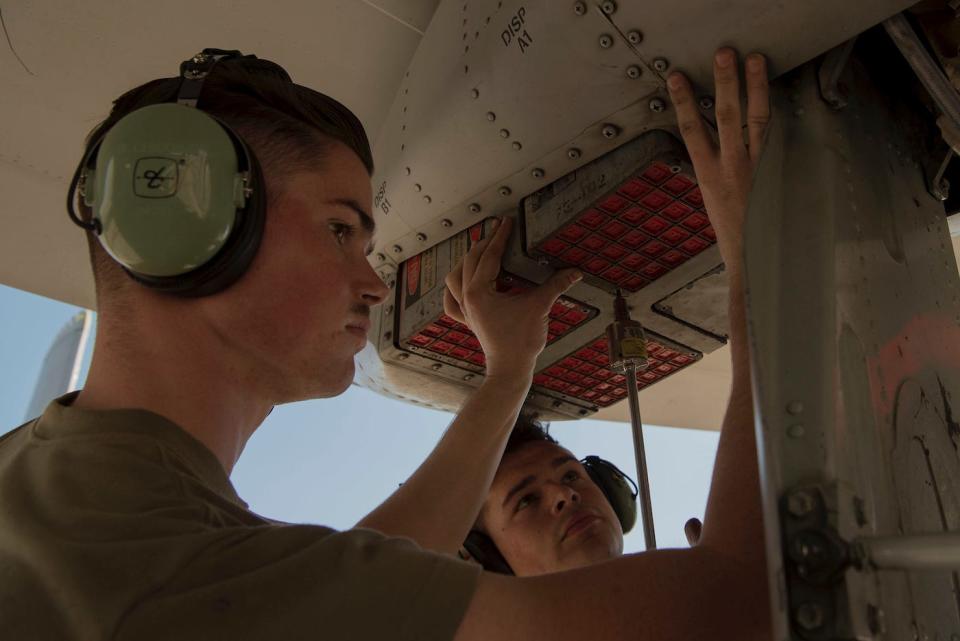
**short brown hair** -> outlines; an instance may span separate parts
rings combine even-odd
[[[268,203],[275,201],[283,178],[295,172],[320,167],[328,147],[335,141],[339,141],[355,152],[369,172],[373,173],[373,158],[368,139],[360,120],[341,103],[321,93],[294,83],[284,69],[273,62],[249,56],[222,60],[214,67],[205,82],[196,107],[215,116],[240,135],[259,160],[267,183]],[[115,123],[131,112],[144,106],[175,101],[181,82],[180,76],[152,80],[126,92],[115,100],[110,115],[87,136],[84,157]],[[105,268],[113,263],[90,234],[88,240],[99,300],[102,275],[110,271]],[[81,215],[89,220],[90,210],[81,204]]]

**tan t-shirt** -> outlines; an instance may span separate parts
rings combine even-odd
[[[41,417],[0,438],[0,638],[14,640],[127,640],[258,639],[451,640],[473,593],[479,569],[456,559],[424,551],[409,540],[388,538],[369,530],[336,531],[320,526],[281,524],[249,512],[213,454],[175,424],[142,409],[93,412],[68,407],[75,394],[51,402]]]

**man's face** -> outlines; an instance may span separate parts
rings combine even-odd
[[[618,518],[600,489],[592,481],[581,464],[567,450],[548,442],[538,441],[526,444],[508,455],[501,463],[481,512],[479,525],[491,538],[517,576],[528,576],[565,570],[588,565],[622,555],[623,535]]]
[[[221,294],[201,301],[203,312],[218,338],[232,354],[239,355],[242,366],[237,375],[255,379],[248,382],[268,391],[276,403],[337,395],[348,387],[354,376],[354,356],[365,346],[371,307],[383,301],[389,291],[367,261],[372,233],[370,177],[359,158],[346,146],[336,142],[327,153],[320,168],[291,175],[281,185],[268,212],[262,244],[248,272],[237,283]]]

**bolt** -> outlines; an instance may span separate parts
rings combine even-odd
[[[639,66],[633,65],[627,67],[626,72],[627,77],[631,79],[636,79],[640,78],[641,74],[641,70]]]
[[[642,33],[638,30],[632,30],[627,33],[627,38],[630,43],[635,45],[640,43],[643,39]]]
[[[395,308],[391,305],[388,305],[385,309],[385,314],[389,315],[390,313],[391,315],[394,309]]]
[[[581,1],[578,1],[574,3],[573,9],[575,14],[579,16],[585,15],[587,9],[585,3]]]
[[[795,517],[800,518],[810,514],[813,510],[815,506],[815,501],[813,496],[808,491],[802,490],[791,492],[787,499],[787,508],[789,513]]]
[[[479,90],[475,88],[471,90],[471,94],[472,98],[476,99],[479,98]]]
[[[798,400],[795,400],[788,403],[786,407],[787,412],[792,415],[798,415],[802,413],[804,409],[804,406],[802,402]]]
[[[671,165],[670,168],[671,173],[676,174],[680,173],[682,169],[683,168],[679,165]]]
[[[587,415],[588,411],[585,409],[580,409],[579,412],[580,415],[583,416]]]
[[[493,112],[487,112],[486,117],[487,121],[494,122],[496,119],[496,114]]]
[[[601,132],[604,137],[608,139],[612,139],[617,137],[620,133],[620,129],[615,125],[607,123],[602,126]]]
[[[550,259],[544,256],[542,256],[537,259],[537,263],[542,266],[549,266],[550,264]]]
[[[451,220],[447,219],[442,219],[441,222],[442,227],[446,228],[450,228],[453,224]]]
[[[607,0],[601,3],[601,9],[605,14],[610,15],[614,14],[617,10],[617,4],[612,0]]]
[[[423,242],[427,240],[427,235],[421,232],[416,234],[416,239],[421,242]]]
[[[804,436],[805,432],[805,427],[801,424],[795,424],[788,427],[787,432],[788,436],[792,438],[799,438]]]
[[[414,184],[414,189],[416,192],[420,192],[422,190],[422,186],[418,183]]]
[[[578,160],[581,156],[581,150],[577,148],[570,148],[567,152],[567,157],[572,160]]]
[[[518,151],[522,149],[522,145],[519,141],[515,141],[512,143],[512,147],[514,150],[518,150]]]
[[[699,105],[702,109],[707,110],[711,110],[714,106],[714,98],[711,96],[704,96],[699,99]]]
[[[512,191],[509,186],[501,186],[498,190],[499,195],[504,197],[509,196],[511,195]]]
[[[669,66],[668,60],[664,58],[656,58],[653,62],[654,69],[659,72],[663,72],[667,70]]]
[[[599,44],[601,48],[606,49],[611,47],[614,42],[612,37],[608,34],[602,34],[599,38]]]
[[[665,111],[666,105],[665,101],[659,98],[654,98],[650,100],[649,105],[650,110],[656,113],[659,113]]]
[[[544,177],[545,175],[545,171],[541,168],[534,168],[531,172],[532,177],[536,179],[540,179]]]
[[[442,367],[442,365],[438,363],[432,365],[431,368],[434,371],[439,371]]]
[[[401,353],[397,355],[397,359],[400,360],[405,360],[409,358],[409,354],[405,353]]]
[[[411,169],[410,167],[406,167],[405,170],[406,175],[411,175]]]
[[[429,204],[433,201],[432,200],[431,196],[427,195],[426,194],[423,198],[423,201],[424,199],[425,203]]]
[[[510,134],[509,130],[505,129],[500,129],[499,133],[500,137],[505,138],[503,139],[509,138]]]
[[[796,621],[801,628],[808,631],[816,630],[822,626],[824,622],[824,614],[822,609],[818,604],[806,602],[800,605],[795,612],[795,617]]]
[[[469,381],[473,379],[475,375],[471,374],[467,374],[463,376],[463,380],[465,381]]]
[[[482,208],[481,208],[480,204],[476,203],[472,203],[467,207],[470,212],[475,214],[480,212]]]
[[[386,258],[385,254],[381,253],[377,253],[376,256],[377,260],[381,262],[385,261],[387,259]]]
[[[395,253],[400,253],[403,251],[401,246],[399,245],[396,245],[392,246],[392,251]]]

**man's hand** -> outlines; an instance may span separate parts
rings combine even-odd
[[[445,313],[470,327],[482,345],[487,361],[487,376],[531,374],[536,359],[546,343],[549,312],[556,299],[582,277],[576,269],[569,269],[556,272],[543,284],[531,290],[507,293],[496,291],[496,282],[512,227],[512,219],[504,218],[492,236],[479,241],[447,276],[444,303]]]
[[[710,136],[700,115],[689,81],[680,73],[674,73],[668,79],[670,94],[676,109],[679,128],[691,158],[701,189],[707,213],[716,231],[721,254],[728,268],[739,267],[742,261],[743,225],[752,176],[761,150],[770,116],[766,62],[762,55],[754,53],[747,56],[745,77],[747,86],[747,146],[741,127],[740,84],[736,53],[731,48],[717,50],[714,61],[716,118],[719,142],[719,150]]]

